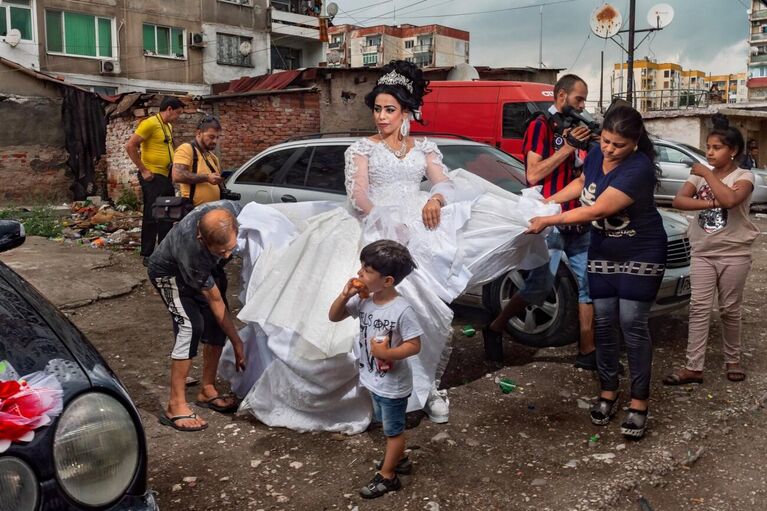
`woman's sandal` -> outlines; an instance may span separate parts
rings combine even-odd
[[[679,370],[665,376],[662,381],[663,384],[669,386],[676,386],[690,384],[703,384],[703,376],[697,377],[692,376],[684,377],[680,374],[681,370]]]
[[[600,396],[596,404],[593,405],[590,410],[590,417],[593,424],[598,425],[607,425],[618,410],[618,402],[619,394],[612,400],[610,400]]]
[[[743,382],[746,378],[746,374],[744,370],[740,367],[726,367],[726,376],[729,381],[734,382]]]
[[[640,410],[632,408],[629,408],[628,412],[621,426],[621,433],[625,436],[630,438],[639,439],[643,437],[646,428],[648,415],[648,409]]]

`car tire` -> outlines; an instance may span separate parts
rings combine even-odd
[[[578,313],[577,286],[565,265],[560,265],[555,281],[554,287],[541,306],[528,306],[520,317],[515,317],[506,325],[506,331],[517,343],[536,348],[564,346],[578,341],[580,333]],[[526,275],[527,271],[513,270],[483,287],[483,305],[495,317],[516,291]],[[525,330],[523,318],[530,322],[531,327]]]

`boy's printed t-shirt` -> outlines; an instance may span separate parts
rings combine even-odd
[[[408,397],[412,391],[412,373],[408,359],[392,361],[390,370],[379,370],[375,358],[371,353],[371,343],[374,337],[390,336],[390,347],[395,348],[401,345],[403,341],[421,336],[423,331],[417,321],[417,317],[413,308],[403,297],[399,296],[384,305],[375,304],[372,297],[363,300],[356,294],[347,303],[346,308],[351,316],[359,319],[360,333],[354,345],[354,351],[359,363],[360,379],[361,384],[374,394],[386,398],[395,399]]]

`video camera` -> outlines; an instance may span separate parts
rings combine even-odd
[[[587,128],[594,135],[598,135],[601,131],[601,126],[587,114],[579,113],[571,105],[566,105],[561,112],[556,113],[552,116],[554,131],[556,136],[564,136],[564,131],[568,129],[583,126]],[[580,141],[568,134],[566,138],[569,144],[580,149],[588,150],[594,142],[592,140]]]

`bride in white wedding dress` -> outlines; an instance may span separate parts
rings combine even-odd
[[[559,206],[543,204],[532,190],[521,198],[463,170],[449,172],[435,143],[408,136],[410,118],[418,118],[427,83],[415,65],[398,60],[383,68],[384,74],[365,100],[372,111],[380,135],[356,141],[346,152],[346,184],[349,203],[343,206],[324,202],[266,206],[250,203],[240,213],[240,239],[243,250],[244,305],[238,317],[248,325],[241,334],[246,343],[247,371],[235,374],[230,356],[223,356],[219,374],[231,380],[233,392],[244,397],[239,412],[248,411],[268,426],[280,426],[302,431],[319,430],[355,433],[365,430],[371,419],[370,397],[357,381],[358,369],[352,346],[358,327],[352,318],[336,324],[327,319],[329,307],[345,283],[358,270],[361,247],[378,239],[395,239],[408,247],[419,267],[396,288],[416,310],[423,331],[421,352],[412,362],[414,388],[408,411],[424,408],[447,362],[453,314],[447,305],[469,287],[489,282],[512,268],[533,268],[549,258],[543,235],[524,234],[530,217],[555,213]],[[424,177],[431,183],[430,191],[421,191]]]

